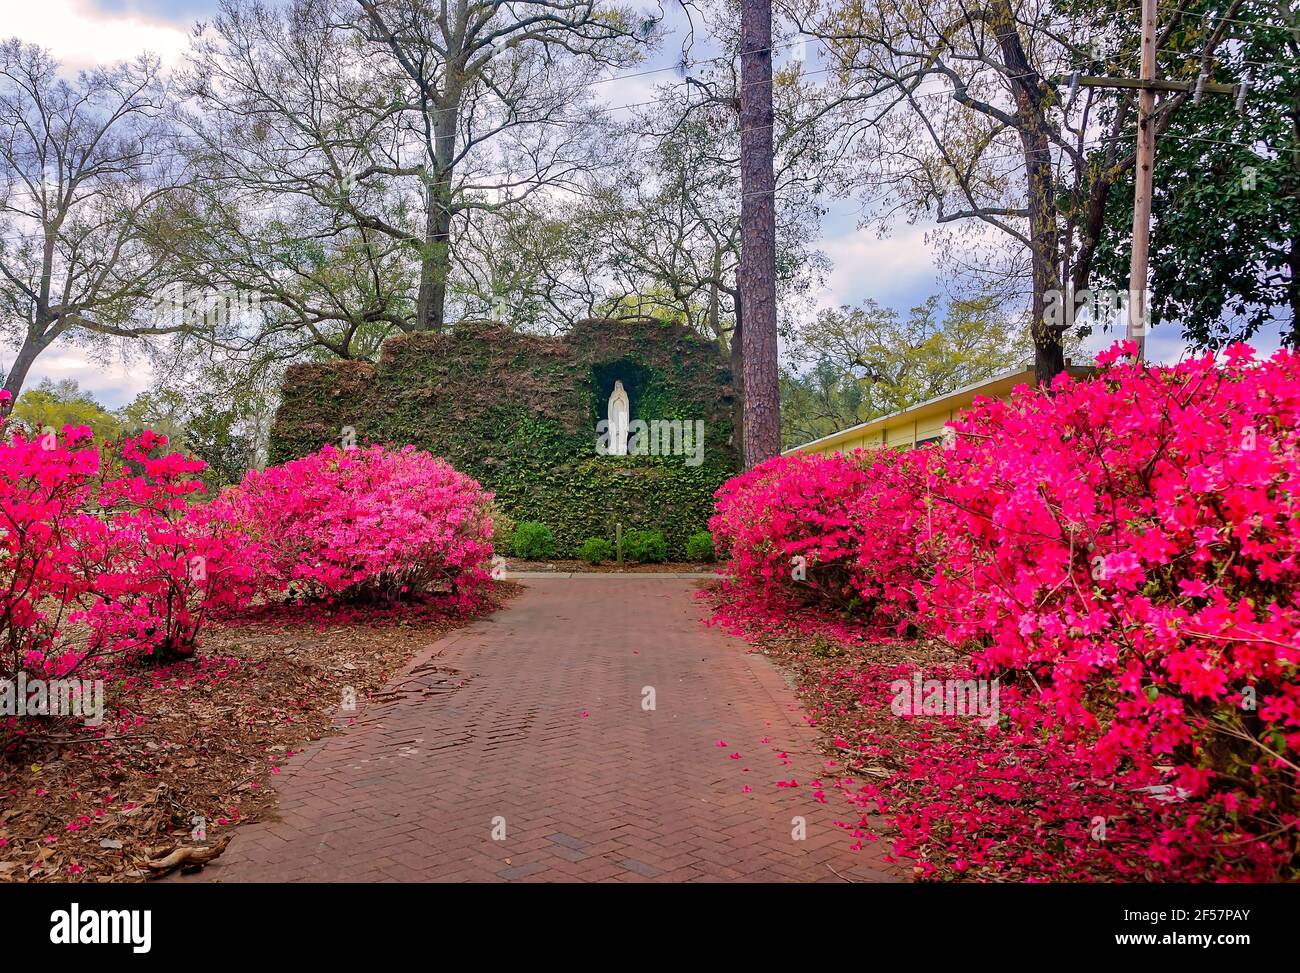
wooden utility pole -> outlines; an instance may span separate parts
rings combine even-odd
[[[1140,78],[1143,84],[1138,97],[1138,125],[1134,207],[1128,307],[1127,337],[1136,344],[1138,361],[1145,359],[1146,309],[1150,303],[1146,298],[1149,264],[1149,248],[1156,135],[1154,119],[1156,92],[1150,83],[1156,81],[1156,38],[1157,0],[1142,0],[1142,28]]]
[[[1205,94],[1236,95],[1238,111],[1242,111],[1250,84],[1249,74],[1237,85],[1209,82],[1212,50],[1208,50],[1201,55],[1201,72],[1195,82],[1166,81],[1156,78],[1157,24],[1157,0],[1142,0],[1142,25],[1140,75],[1139,79],[1083,76],[1077,71],[1069,77],[1072,98],[1075,86],[1138,89],[1138,125],[1135,174],[1135,190],[1127,322],[1127,337],[1135,343],[1139,361],[1145,357],[1145,340],[1151,303],[1148,293],[1149,251],[1156,138],[1156,91],[1192,93],[1194,105]],[[1206,33],[1218,39],[1211,20],[1206,23]]]

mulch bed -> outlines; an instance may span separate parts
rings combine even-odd
[[[0,881],[139,881],[167,872],[192,849],[223,847],[235,825],[262,817],[275,802],[272,787],[280,765],[308,742],[331,733],[345,694],[355,693],[359,709],[416,652],[472,619],[414,607],[375,613],[313,613],[286,608],[243,623],[212,625],[196,658],[161,668],[140,667],[115,673],[104,690],[107,717],[99,728],[72,721],[28,719],[0,730]],[[519,585],[500,583],[480,613],[490,611],[518,592]],[[200,818],[207,834],[195,836]]]

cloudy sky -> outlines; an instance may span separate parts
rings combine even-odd
[[[14,36],[50,48],[69,70],[131,57],[147,49],[169,62],[175,62],[187,46],[188,31],[216,9],[217,0],[0,0],[0,36]],[[871,298],[903,311],[932,294],[943,292],[925,226],[897,225],[884,240],[875,231],[858,228],[859,214],[853,203],[835,204],[824,221],[820,249],[833,261],[833,269],[817,302],[821,307]],[[149,371],[136,361],[107,366],[89,363],[76,349],[54,346],[38,360],[29,382],[34,385],[43,378],[75,378],[109,407],[122,405],[150,384]],[[596,89],[610,105],[631,105],[653,96],[653,85],[675,80],[670,68],[680,48],[676,39],[670,39],[657,57],[637,72],[664,67],[663,73],[612,81]],[[1175,334],[1158,330],[1147,342],[1150,357],[1167,360],[1179,357],[1182,347]],[[14,350],[0,349],[0,364],[6,364]],[[1106,345],[1110,339],[1098,339],[1093,344]],[[793,50],[780,56],[795,56]]]

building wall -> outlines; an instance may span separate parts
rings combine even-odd
[[[825,455],[862,448],[875,448],[883,445],[897,449],[905,449],[941,438],[945,425],[978,398],[1008,400],[1017,386],[1034,384],[1034,375],[1031,368],[996,377],[980,385],[958,391],[893,415],[880,418],[861,425],[785,451],[789,453],[801,452]],[[1091,367],[1069,366],[1068,370],[1076,378],[1087,378],[1096,371]]]

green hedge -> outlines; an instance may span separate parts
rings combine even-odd
[[[510,544],[511,552],[517,557],[533,560],[543,560],[554,556],[555,542],[552,531],[544,524],[529,521],[525,521],[518,524],[511,534]]]
[[[585,562],[596,565],[608,562],[614,559],[615,555],[614,545],[603,538],[588,538],[579,546],[578,557]]]
[[[716,550],[712,535],[706,530],[691,535],[687,540],[685,548],[686,558],[694,562],[713,562],[716,558]]]
[[[716,488],[736,471],[732,440],[733,393],[730,373],[714,346],[683,327],[650,319],[626,321],[583,321],[561,339],[522,334],[484,323],[463,324],[449,332],[408,334],[387,341],[377,364],[343,361],[294,365],[288,371],[269,447],[272,463],[303,455],[342,438],[344,427],[352,427],[357,443],[414,444],[444,457],[496,493],[498,507],[516,522],[535,521],[547,525],[555,535],[557,557],[575,557],[583,540],[592,537],[614,538],[619,522],[625,530],[657,530],[665,536],[670,558],[685,558],[687,538],[706,527]],[[703,463],[694,467],[678,456],[600,456],[595,453],[596,425],[616,379],[628,385],[633,419],[703,420],[705,433]]]

